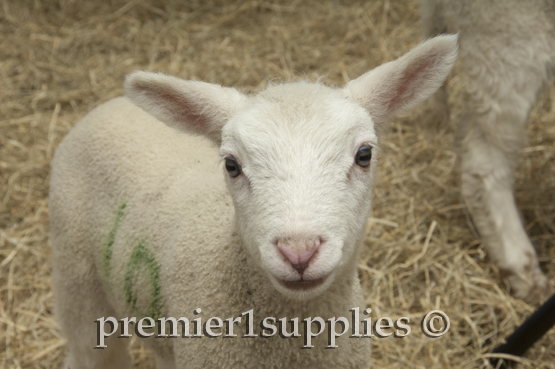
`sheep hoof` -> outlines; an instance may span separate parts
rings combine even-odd
[[[544,274],[538,268],[535,271],[529,272],[527,276],[521,276],[513,274],[507,278],[510,284],[512,293],[515,298],[520,298],[531,305],[535,305],[553,293],[553,290]]]

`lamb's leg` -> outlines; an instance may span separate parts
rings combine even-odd
[[[93,349],[97,344],[97,325],[93,322],[102,317],[117,317],[111,306],[107,303],[104,291],[100,281],[95,278],[95,273],[91,265],[76,263],[64,268],[56,268],[54,278],[56,293],[56,314],[67,342],[68,355],[65,360],[64,369],[125,369],[130,367],[130,360],[127,347],[129,339],[117,338],[119,331],[115,333],[105,341],[107,348],[101,349]]]
[[[542,73],[535,73],[538,69],[526,69],[527,65],[515,63],[513,69],[493,52],[487,54],[475,49],[465,53],[465,57],[462,61],[468,73],[466,106],[459,127],[459,134],[462,164],[462,193],[490,257],[505,275],[511,287],[512,293],[517,297],[532,301],[548,291],[548,282],[539,267],[536,253],[524,229],[513,195],[514,171],[517,164],[519,151],[525,140],[525,126],[529,112],[543,83]],[[485,59],[485,55],[490,56],[490,60]]]

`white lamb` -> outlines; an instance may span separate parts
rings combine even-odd
[[[128,368],[127,339],[114,336],[98,342],[99,331],[111,333],[116,327],[105,327],[100,322],[116,323],[114,319],[151,317],[202,318],[204,337],[192,338],[203,333],[179,323],[181,338],[150,338],[145,340],[155,353],[157,368],[367,368],[370,357],[370,338],[347,338],[352,333],[347,321],[358,308],[357,322],[363,318],[364,302],[356,268],[366,222],[370,209],[377,143],[376,126],[431,95],[442,84],[453,65],[457,54],[457,36],[442,36],[426,41],[399,59],[383,65],[350,82],[343,90],[312,83],[300,82],[272,85],[256,96],[247,96],[234,89],[144,72],[131,73],[124,84],[128,98],[118,98],[101,105],[79,122],[58,148],[52,168],[50,209],[57,316],[68,342],[67,368]],[[272,331],[258,326],[264,317],[316,320],[296,338],[260,337]],[[327,334],[314,335],[311,349],[301,349],[309,334],[323,331],[322,320],[327,320]],[[120,323],[122,337],[134,328]],[[325,349],[341,332],[347,332],[335,341],[336,349]],[[222,326],[222,319],[237,318],[237,322]],[[254,318],[253,332],[249,332],[247,318]],[[181,134],[170,126],[205,138]],[[223,177],[218,165],[219,157],[225,163]],[[212,331],[218,338],[205,337]]]
[[[548,291],[548,282],[540,269],[535,251],[523,227],[513,195],[514,172],[519,152],[526,140],[525,124],[539,92],[555,71],[555,2],[551,0],[513,0],[493,1],[421,0],[422,19],[426,34],[430,37],[445,32],[460,32],[460,60],[466,75],[466,95],[463,116],[458,125],[457,139],[462,165],[462,193],[491,258],[506,276],[515,296],[533,301]],[[445,120],[447,115],[446,93],[441,89],[433,98],[430,120]]]

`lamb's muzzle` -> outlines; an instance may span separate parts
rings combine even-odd
[[[279,250],[287,259],[291,264],[292,268],[298,272],[300,276],[300,280],[303,280],[303,273],[307,267],[320,246],[323,242],[320,237],[312,238],[294,237],[276,241],[276,245]]]

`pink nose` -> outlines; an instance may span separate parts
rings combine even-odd
[[[293,268],[302,276],[303,272],[308,266],[310,261],[320,246],[321,244],[321,240],[318,236],[317,238],[302,239],[292,238],[283,239],[276,242],[276,246],[280,251],[290,262]]]

